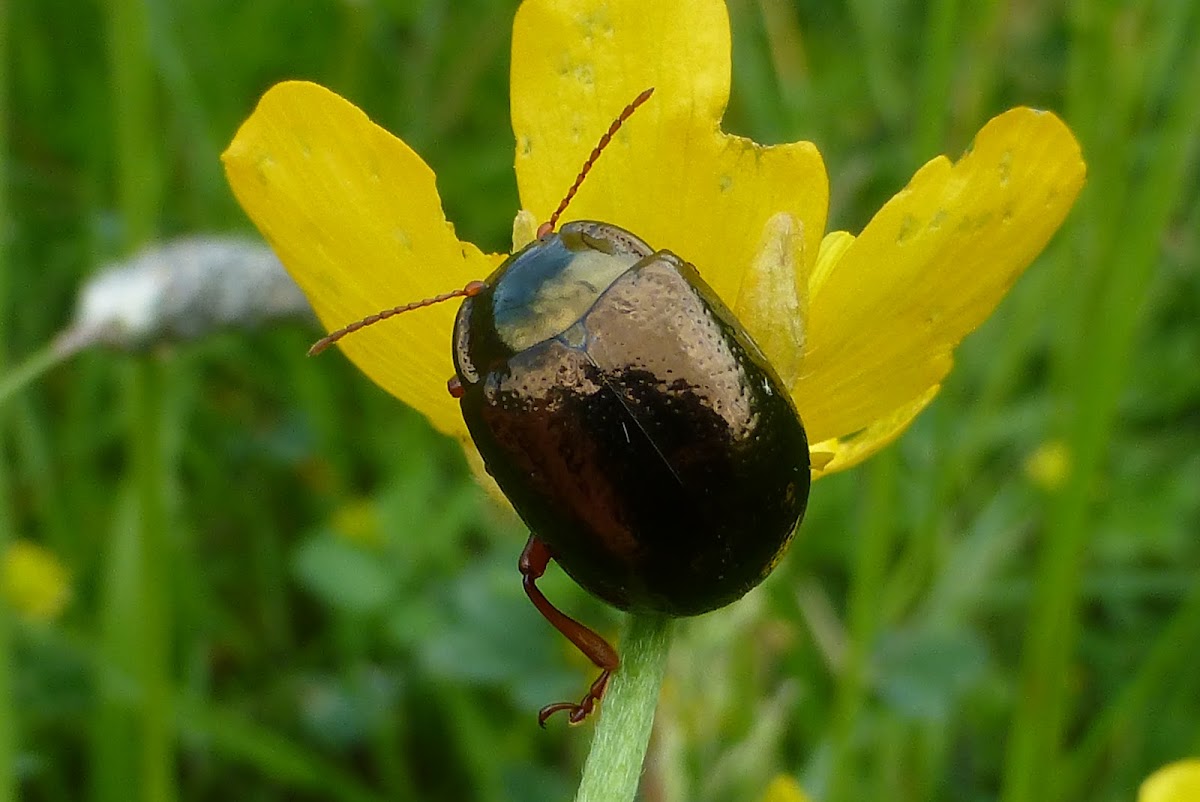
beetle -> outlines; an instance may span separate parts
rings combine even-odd
[[[622,610],[677,616],[699,615],[735,601],[764,579],[781,558],[806,510],[811,476],[806,432],[787,388],[748,332],[692,265],[669,250],[656,250],[630,231],[608,223],[583,219],[555,226],[600,153],[634,110],[651,96],[651,88],[623,109],[593,150],[568,193],[535,240],[506,259],[488,278],[441,296],[383,311],[328,335],[309,352],[316,353],[347,334],[391,316],[462,296],[452,335],[455,374],[447,383],[487,469],[532,533],[518,562],[525,591],[538,610],[602,671],[579,702],[551,703],[539,712],[539,724],[560,710],[578,724],[595,709],[620,658],[602,637],[552,606],[536,585],[552,560],[591,594]]]

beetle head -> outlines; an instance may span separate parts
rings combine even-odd
[[[605,288],[638,259],[628,260],[630,255],[645,250],[644,256],[651,253],[645,243],[624,229],[609,224],[584,221],[567,224],[560,233],[555,233],[556,225],[600,155],[624,123],[654,93],[653,87],[645,90],[626,106],[601,137],[566,194],[547,222],[538,227],[536,240],[506,260],[486,282],[471,281],[464,288],[378,312],[333,332],[315,343],[308,352],[310,356],[318,354],[347,335],[397,315],[459,297],[470,299],[495,285],[513,266],[522,265],[516,272],[530,278],[524,282],[515,282],[510,298],[502,297],[502,308],[512,310],[512,315],[499,315],[497,332],[504,343],[522,343],[554,327],[559,319],[578,309],[575,319],[604,291],[598,288],[587,302],[588,287],[596,283]],[[557,317],[545,322],[526,321],[527,314],[537,309],[551,310]],[[461,372],[447,383],[451,396],[462,396]],[[552,303],[556,287],[576,296],[564,304]],[[581,274],[590,266],[603,267],[601,274],[588,279]],[[456,363],[462,350],[456,322],[455,347]],[[530,300],[537,301],[537,306],[528,306]],[[550,296],[543,299],[542,292],[549,292]],[[580,275],[578,282],[570,277]],[[460,309],[459,320],[465,318]]]

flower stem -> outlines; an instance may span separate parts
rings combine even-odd
[[[622,662],[620,669],[615,673],[604,697],[591,748],[575,802],[632,802],[636,794],[663,678],[671,633],[671,619],[659,616],[632,614],[628,618],[622,642]]]
[[[0,378],[0,406],[6,404],[10,398],[18,394],[38,378],[55,366],[66,360],[80,349],[75,346],[65,345],[59,340],[55,340],[28,357],[22,362],[7,369]]]
[[[8,76],[12,74],[9,68],[9,20],[7,4],[0,3],[0,375],[7,367],[8,324],[10,312],[10,269],[7,263],[9,228],[11,217],[8,187],[10,167],[9,156]],[[4,601],[0,599],[0,802],[18,799],[17,762],[19,747],[16,698],[14,693],[13,624],[11,612]],[[9,508],[8,463],[0,459],[0,555],[4,555],[16,533]],[[6,450],[9,433],[9,420],[0,404],[0,450]]]

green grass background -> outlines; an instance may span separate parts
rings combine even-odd
[[[943,393],[898,445],[853,472],[821,481],[791,555],[761,589],[737,604],[679,628],[642,795],[647,802],[756,801],[775,774],[796,775],[816,800],[1133,800],[1138,782],[1162,763],[1200,752],[1200,179],[1200,6],[1190,0],[1072,2],[732,0],[735,83],[726,128],[766,142],[813,139],[825,154],[832,182],[832,226],[858,230],[928,157],[960,153],[987,118],[1016,103],[1055,109],[1082,140],[1090,180],[1066,226],[984,328],[965,343]],[[535,726],[538,705],[580,692],[593,673],[525,602],[514,566],[525,533],[472,486],[459,451],[337,357],[305,359],[314,329],[298,324],[127,353],[86,352],[0,407],[0,542],[22,536],[46,544],[71,570],[74,599],[59,622],[39,626],[0,614],[0,800],[551,800],[570,798],[590,732]],[[292,2],[288,0],[0,0],[0,363],[14,366],[65,327],[79,285],[103,263],[159,236],[250,229],[224,182],[217,156],[262,92],[280,78],[309,77],[338,90],[408,142],[435,168],[448,214],[462,235],[491,250],[505,249],[516,201],[506,107],[511,0]],[[556,574],[545,583],[554,600],[612,634],[618,618]],[[1065,447],[1073,468],[1059,487],[1039,486],[1023,467],[1048,442]]]

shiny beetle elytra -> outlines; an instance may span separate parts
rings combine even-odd
[[[762,581],[778,562],[804,512],[810,487],[809,453],[804,428],[785,385],[740,322],[692,266],[668,250],[654,250],[633,233],[604,222],[573,221],[555,231],[555,224],[604,147],[651,90],[647,90],[621,113],[593,151],[562,203],[531,243],[508,258],[485,280],[436,298],[388,310],[335,332],[314,346],[315,353],[350,332],[399,313],[455,297],[464,297],[451,338],[456,374],[448,384],[487,468],[532,533],[519,562],[527,594],[541,613],[603,671],[580,702],[553,703],[540,711],[539,722],[561,709],[577,724],[594,709],[620,659],[603,638],[554,608],[535,585],[552,558],[586,590],[620,609],[677,616],[697,615],[730,604]]]

